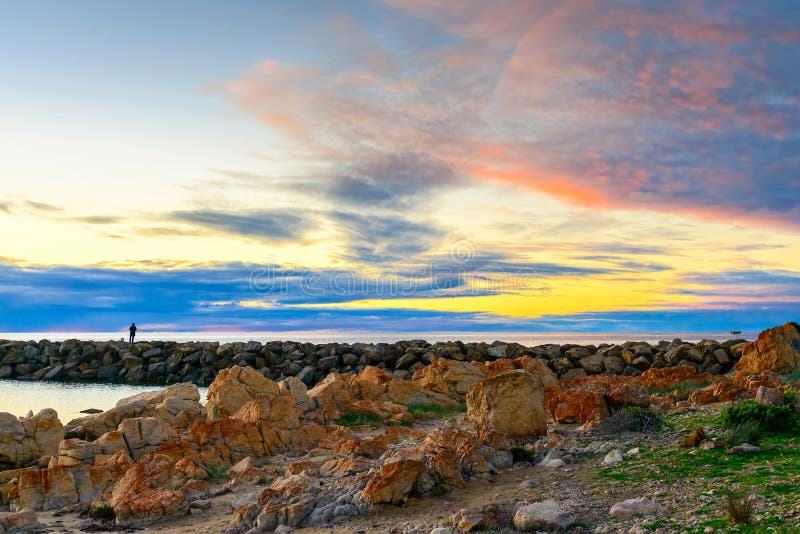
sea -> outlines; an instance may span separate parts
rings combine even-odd
[[[608,343],[618,344],[628,341],[641,341],[653,344],[661,340],[679,339],[689,342],[696,342],[705,339],[723,341],[730,339],[754,339],[758,332],[744,332],[735,335],[719,332],[468,332],[392,332],[360,331],[283,331],[279,332],[142,332],[136,337],[137,341],[157,340],[182,342],[195,341],[217,341],[221,343],[282,340],[317,343],[390,343],[402,340],[423,339],[432,343],[440,341],[486,342],[490,343],[496,340],[531,346],[547,344],[578,344],[582,345]],[[81,410],[92,409],[107,410],[116,405],[119,400],[146,391],[162,389],[158,386],[99,383],[40,382],[33,380],[0,380],[0,412],[7,412],[20,416],[46,408],[56,408],[63,423],[83,415]],[[55,332],[39,333],[27,332],[23,333],[0,333],[0,340],[38,341],[42,340],[59,341],[74,338],[84,340],[104,341],[126,339],[127,332]],[[206,389],[201,387],[201,400],[205,400]]]

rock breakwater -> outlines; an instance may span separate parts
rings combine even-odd
[[[395,343],[316,344],[287,341],[218,343],[161,341],[128,343],[118,341],[100,342],[72,339],[59,342],[41,341],[0,341],[0,378],[26,378],[40,380],[119,382],[125,383],[166,385],[182,382],[190,382],[202,386],[210,384],[221,370],[237,366],[252,367],[271,380],[277,381],[289,377],[295,377],[311,388],[331,372],[358,373],[368,366],[374,366],[393,374],[396,378],[410,378],[417,372],[441,359],[469,362],[481,362],[528,357],[542,361],[561,379],[573,379],[588,375],[605,374],[636,376],[652,368],[686,366],[715,375],[729,372],[742,356],[745,340],[685,342],[678,339],[654,344],[632,341],[618,345],[606,344],[597,345],[549,344],[530,347],[499,341],[488,343],[438,342],[432,344],[422,340],[399,341]]]

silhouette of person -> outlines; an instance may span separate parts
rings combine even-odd
[[[130,335],[129,342],[133,344],[134,340],[136,334],[137,328],[135,324],[133,322],[129,328]]]

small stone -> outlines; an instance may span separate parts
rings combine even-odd
[[[519,484],[519,488],[523,490],[530,490],[536,488],[539,484],[537,480],[533,479],[525,479]]]
[[[745,442],[740,445],[732,447],[727,451],[731,454],[744,454],[761,451],[759,447]]]
[[[644,497],[634,499],[629,499],[616,504],[611,507],[609,514],[613,517],[620,519],[626,519],[636,515],[650,516],[653,515],[659,515],[667,512],[666,508],[650,498]]]
[[[539,502],[526,505],[517,510],[513,520],[515,528],[523,532],[535,532],[541,530],[552,530],[565,529],[574,523],[575,520],[573,516],[561,508],[560,503],[550,500]]]
[[[622,452],[620,449],[614,449],[605,456],[602,462],[603,465],[611,465],[622,462],[624,460]]]
[[[638,456],[640,454],[640,450],[638,446],[627,451],[624,456],[629,458]]]

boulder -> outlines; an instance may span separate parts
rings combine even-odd
[[[17,467],[26,465],[39,459],[49,457],[56,453],[60,442],[64,436],[64,429],[55,410],[49,409],[43,409],[38,414],[27,417],[19,418],[11,414],[0,412],[0,467]]]
[[[266,378],[259,372],[251,367],[236,366],[231,368],[221,370],[209,387],[207,395],[208,400],[206,405],[207,415],[210,420],[232,416],[246,403],[255,399],[258,394],[273,396],[278,394],[279,389],[276,383]]]
[[[468,418],[477,431],[482,441],[496,445],[535,438],[547,434],[546,415],[544,409],[544,394],[541,382],[527,371],[515,370],[485,379],[475,384],[469,391],[466,397]]]
[[[90,441],[94,440],[106,433],[117,429],[121,422],[126,419],[141,417],[155,417],[179,429],[184,429],[188,427],[194,422],[205,418],[205,408],[199,403],[200,395],[196,385],[189,383],[178,383],[161,390],[141,393],[118,401],[115,407],[102,413],[79,418],[71,421],[67,425],[67,433],[80,428],[84,438]]]
[[[441,358],[430,365],[415,372],[411,379],[425,389],[435,391],[463,403],[467,393],[471,387],[488,375],[489,370],[483,365]]]
[[[629,499],[613,505],[610,510],[609,514],[613,517],[620,519],[627,519],[635,515],[639,516],[648,516],[661,515],[666,513],[667,509],[663,506],[659,504],[654,500],[646,497],[642,497],[634,499]]]
[[[373,504],[403,504],[410,495],[414,494],[418,484],[418,479],[426,472],[426,466],[421,460],[411,459],[402,459],[397,461],[383,464],[374,477],[368,482],[361,495],[366,502]]]
[[[747,343],[742,349],[741,359],[733,366],[739,374],[751,374],[769,370],[779,374],[788,374],[800,367],[800,324],[789,322],[781,326],[774,327],[761,332],[755,341]]]
[[[515,528],[522,532],[532,532],[545,531],[549,532],[568,529],[574,522],[574,516],[563,509],[558,502],[551,500],[547,500],[526,505],[518,509],[513,520]]]
[[[176,432],[173,427],[159,419],[154,417],[142,417],[126,419],[117,427],[127,447],[130,456],[134,461],[139,459],[143,454],[172,439],[176,436]]]
[[[759,386],[756,392],[755,397],[755,401],[768,406],[777,405],[781,405],[785,403],[784,395],[781,389],[763,386]]]

